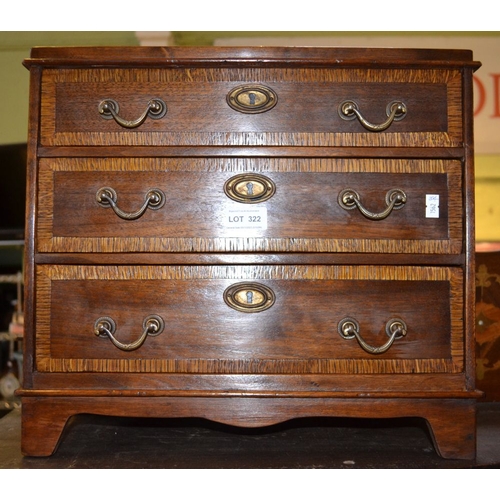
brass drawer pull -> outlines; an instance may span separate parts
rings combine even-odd
[[[268,309],[275,303],[275,293],[268,287],[259,283],[237,283],[227,288],[224,292],[223,296],[226,304],[237,311],[249,313],[260,312]]]
[[[386,130],[393,122],[401,120],[406,116],[407,108],[403,102],[398,101],[389,103],[386,108],[387,120],[380,124],[373,124],[363,117],[357,105],[354,101],[345,101],[338,107],[338,112],[341,118],[345,120],[351,120],[357,117],[362,125],[369,131],[378,132]]]
[[[382,220],[388,217],[393,210],[401,209],[407,201],[406,193],[400,189],[392,189],[387,192],[385,197],[387,206],[386,209],[379,213],[375,213],[368,210],[361,204],[360,195],[354,189],[346,188],[339,193],[338,198],[338,202],[341,207],[346,210],[351,210],[357,207],[362,214],[367,218],[373,220]]]
[[[359,333],[360,328],[358,323],[354,318],[347,317],[340,321],[338,325],[338,331],[342,338],[348,340],[356,338],[361,347],[367,352],[371,354],[380,354],[386,352],[392,345],[395,340],[406,336],[407,332],[407,327],[404,321],[400,319],[392,319],[387,322],[386,327],[386,332],[390,339],[383,345],[379,347],[373,347],[366,343]]]
[[[156,188],[150,189],[146,194],[144,203],[136,212],[126,212],[120,209],[117,205],[117,195],[114,189],[109,187],[101,187],[96,194],[96,200],[99,205],[105,208],[111,207],[117,216],[125,220],[135,220],[141,217],[145,213],[146,209],[157,210],[161,208],[165,203],[165,195],[162,190]]]
[[[94,334],[99,337],[108,337],[117,348],[124,351],[132,351],[137,349],[142,346],[148,336],[158,336],[164,329],[164,321],[159,315],[150,315],[143,320],[143,332],[140,337],[134,342],[127,344],[122,343],[116,339],[114,335],[116,331],[116,323],[111,317],[101,317],[97,319],[94,325]]]
[[[248,173],[232,176],[224,185],[224,191],[227,196],[236,202],[245,203],[258,203],[263,202],[269,199],[275,194],[276,186],[272,180],[260,174]]]
[[[105,99],[99,103],[98,110],[102,118],[107,119],[113,119],[122,127],[130,129],[139,127],[148,117],[152,119],[161,119],[167,113],[167,107],[164,101],[155,97],[149,101],[146,109],[139,118],[132,120],[125,120],[119,116],[119,105],[114,99]]]

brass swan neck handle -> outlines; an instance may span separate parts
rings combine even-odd
[[[386,324],[386,332],[389,338],[382,346],[378,347],[371,346],[361,337],[359,323],[353,318],[346,317],[338,323],[338,331],[342,338],[349,340],[355,337],[362,349],[371,354],[375,355],[387,352],[393,344],[395,340],[406,336],[407,332],[407,327],[404,321],[400,319],[391,319]]]
[[[159,315],[150,315],[143,320],[143,331],[139,338],[135,341],[127,344],[120,342],[115,336],[116,329],[117,329],[115,321],[109,317],[101,317],[96,320],[94,324],[94,334],[98,337],[108,337],[113,344],[119,349],[125,351],[131,351],[136,350],[142,346],[148,336],[158,336],[164,329],[164,321]]]
[[[338,112],[341,118],[345,120],[351,120],[357,117],[360,123],[368,130],[374,132],[380,132],[389,128],[394,121],[398,121],[404,118],[407,113],[407,107],[402,101],[390,102],[386,109],[387,120],[379,124],[375,124],[369,121],[362,115],[356,102],[352,101],[345,101],[338,107]]]
[[[380,213],[376,213],[369,210],[364,207],[361,202],[361,198],[359,194],[356,190],[350,188],[346,188],[339,193],[338,198],[338,202],[343,209],[347,210],[351,210],[357,207],[362,214],[362,215],[371,220],[382,220],[386,218],[391,214],[393,210],[397,210],[403,207],[407,201],[407,195],[402,189],[391,189],[386,194],[386,203],[387,207]]]
[[[144,112],[135,120],[127,120],[119,116],[119,112],[120,108],[118,102],[113,99],[105,99],[100,102],[98,106],[98,111],[102,118],[107,119],[114,119],[116,123],[117,123],[124,128],[131,129],[136,128],[143,124],[148,117],[156,120],[162,118],[167,113],[167,107],[164,101],[158,98],[150,99]]]
[[[96,194],[96,200],[99,205],[104,208],[108,208],[111,207],[117,216],[125,220],[135,220],[141,217],[145,213],[147,209],[156,210],[162,208],[165,203],[166,198],[164,192],[158,188],[154,188],[147,191],[143,205],[137,210],[133,212],[126,212],[117,206],[117,193],[112,187],[101,187]]]

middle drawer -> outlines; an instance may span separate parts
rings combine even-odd
[[[39,218],[37,222],[38,252],[345,252],[459,254],[462,247],[462,215],[461,162],[456,160],[247,158],[127,158],[57,158],[39,160]]]

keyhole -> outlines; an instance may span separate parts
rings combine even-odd
[[[256,94],[252,93],[249,93],[249,101],[250,105],[255,105],[256,103]]]
[[[252,291],[248,291],[246,292],[247,302],[248,304],[252,304],[253,302],[253,293]]]
[[[253,195],[253,184],[254,183],[250,182],[246,184],[247,192],[248,195]]]

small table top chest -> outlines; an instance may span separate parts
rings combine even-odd
[[[201,417],[238,426],[263,426],[298,417],[323,416],[362,417],[421,417],[427,420],[439,454],[452,458],[472,458],[475,454],[475,421],[474,350],[472,74],[479,67],[468,50],[437,50],[336,48],[255,48],[106,47],[100,48],[35,48],[25,64],[31,72],[24,385],[22,391],[22,451],[29,456],[53,454],[68,418],[78,412],[122,416]]]

